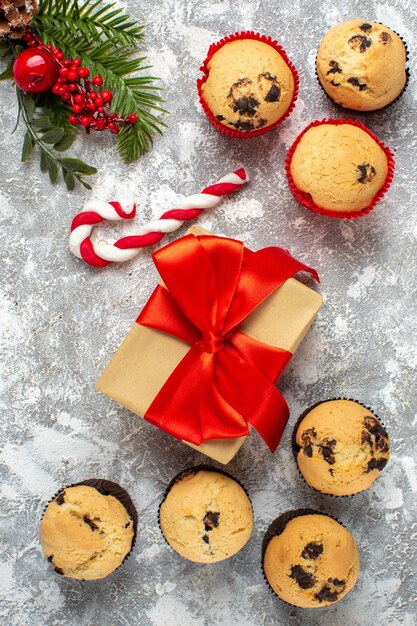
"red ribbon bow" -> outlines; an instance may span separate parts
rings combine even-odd
[[[154,262],[167,288],[158,285],[137,320],[138,323],[172,335],[189,344],[191,348],[166,381],[146,413],[145,419],[179,439],[199,445],[205,440],[240,437],[248,434],[248,422],[256,429],[272,451],[276,449],[289,416],[288,408],[285,400],[274,384],[292,356],[288,351],[267,345],[238,331],[240,324],[271,294],[298,271],[307,271],[318,281],[316,271],[297,261],[286,250],[272,247],[253,252],[245,248],[241,242],[220,237],[188,235],[164,247],[153,254]]]

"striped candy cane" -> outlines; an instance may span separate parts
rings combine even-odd
[[[179,203],[176,209],[165,212],[159,219],[153,220],[142,226],[138,235],[124,237],[112,244],[101,241],[93,243],[90,237],[94,225],[107,220],[121,220],[134,218],[136,214],[136,205],[132,203],[123,205],[118,202],[88,201],[82,211],[76,215],[72,222],[69,243],[70,251],[77,257],[94,267],[103,267],[115,262],[123,262],[132,259],[139,253],[141,248],[152,246],[159,242],[165,234],[173,232],[181,227],[185,221],[196,219],[203,211],[217,206],[223,197],[240,189],[249,179],[246,169],[242,168],[228,174],[212,185],[203,189],[201,193],[189,196]]]

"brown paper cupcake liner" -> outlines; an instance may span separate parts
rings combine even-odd
[[[336,517],[319,511],[315,509],[306,508],[304,509],[296,509],[287,511],[282,514],[273,521],[266,530],[262,544],[262,548],[261,567],[264,580],[271,593],[275,596],[279,598],[280,601],[292,607],[301,608],[284,600],[277,594],[268,581],[264,568],[264,558],[267,547],[272,538],[281,534],[284,530],[288,522],[297,517],[305,515],[322,515],[333,519],[350,532],[345,525],[340,522]]]
[[[349,118],[343,119],[332,119],[326,118],[322,120],[316,120],[309,124],[298,136],[290,148],[285,159],[285,170],[287,179],[291,192],[296,200],[313,212],[322,215],[333,218],[344,219],[357,219],[371,212],[388,190],[393,179],[395,164],[393,152],[368,128],[360,122]],[[291,162],[294,152],[302,137],[309,129],[324,124],[329,124],[336,125],[349,124],[357,127],[364,131],[376,142],[386,155],[388,164],[388,172],[384,184],[374,197],[370,205],[360,211],[354,212],[330,211],[317,206],[314,202],[310,193],[304,192],[297,188],[291,174],[290,168]]]
[[[299,426],[308,413],[318,406],[329,401],[340,400],[348,400],[356,403],[360,405],[371,412],[373,415],[385,429],[385,425],[375,413],[373,409],[353,398],[338,397],[334,398],[329,398],[315,403],[303,411],[303,412],[297,420],[294,425],[291,436],[291,447],[294,459],[296,463],[298,473],[306,485],[318,493],[333,498],[348,498],[363,492],[357,492],[350,494],[341,495],[325,493],[317,489],[308,483],[305,479],[299,468],[297,461],[297,456],[300,449],[301,449],[296,442],[296,434]]]
[[[274,129],[286,119],[290,115],[294,108],[298,97],[299,87],[299,76],[295,67],[288,57],[284,49],[279,45],[277,41],[268,36],[262,35],[253,31],[245,31],[235,33],[225,37],[210,46],[205,60],[200,68],[204,75],[197,80],[197,86],[199,101],[207,118],[214,127],[218,131],[225,136],[237,139],[247,139],[260,136]],[[289,107],[281,117],[271,125],[249,132],[234,130],[220,123],[211,111],[203,98],[202,87],[205,83],[209,75],[208,64],[215,53],[226,44],[235,40],[251,39],[263,42],[274,48],[280,55],[292,73],[294,80],[294,91],[292,100]]]
[[[319,85],[326,97],[337,107],[349,115],[356,115],[363,116],[369,114],[375,114],[385,110],[390,107],[402,97],[408,86],[411,74],[409,66],[405,67],[406,79],[404,87],[397,97],[385,106],[375,110],[365,111],[348,108],[336,102],[325,90],[319,78],[317,71],[317,64],[318,48],[317,50],[315,64],[315,74]],[[401,40],[404,46],[406,54],[406,64],[409,60],[409,52],[407,44],[401,35],[392,29]],[[378,21],[379,25],[385,26],[385,25]]]
[[[125,507],[133,522],[134,535],[132,539],[131,548],[124,558],[122,562],[114,571],[120,568],[129,557],[132,552],[136,542],[137,535],[138,517],[137,510],[130,496],[126,490],[117,483],[106,479],[95,478],[93,479],[88,479],[68,485],[60,489],[48,502],[44,509],[41,519],[43,518],[50,503],[57,499],[59,495],[69,488],[80,486],[89,486],[94,488],[103,495],[111,495],[118,499],[121,504]],[[94,581],[75,579],[71,580],[77,580],[80,582],[94,582]]]
[[[170,548],[175,552],[174,550],[165,537],[160,524],[160,514],[161,508],[173,486],[179,481],[185,477],[195,474],[199,471],[207,471],[215,473],[219,473],[237,482],[244,491],[248,498],[252,508],[253,513],[253,505],[250,497],[244,485],[235,477],[223,470],[206,464],[200,464],[195,466],[184,469],[175,476],[172,479],[168,485],[164,493],[158,509],[158,526],[165,541]]]

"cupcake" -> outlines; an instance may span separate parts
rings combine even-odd
[[[327,32],[318,49],[316,64],[317,74],[322,87],[332,100],[343,107],[357,111],[372,111],[384,108],[398,98],[406,86],[408,75],[406,67],[407,57],[406,47],[400,37],[385,25],[366,20],[354,19],[339,24]]]
[[[352,400],[339,399],[324,401],[305,411],[297,422],[293,431],[293,450],[299,470],[306,482],[319,492],[339,496],[351,495],[368,489],[378,477],[389,460],[390,452],[390,442],[386,431],[376,416],[368,409],[359,403]]]
[[[300,509],[283,514],[271,524],[265,535],[262,548],[264,575],[272,590],[286,603],[302,608],[315,608],[327,606],[340,600],[353,588],[358,578],[360,569],[360,557],[357,545],[350,532],[333,518],[310,509]]]
[[[288,116],[294,107],[298,91],[298,74],[282,48],[271,38],[251,32],[243,32],[228,36],[209,48],[208,55],[201,68],[204,74],[197,82],[199,98],[205,114],[218,131],[227,136],[237,138],[255,137],[273,129]]]
[[[159,516],[160,528],[168,544],[181,556],[191,561],[199,563],[215,563],[229,558],[241,550],[248,541],[253,530],[254,523],[252,505],[244,489],[235,479],[224,473],[203,466],[186,470],[175,477],[168,488],[160,508]]]
[[[386,191],[392,181],[394,165],[392,152],[363,124],[353,120],[330,120],[314,121],[300,134],[290,149],[286,158],[286,171],[290,189],[297,200],[312,211],[331,217],[344,218],[356,218],[369,213]]]
[[[66,577],[84,580],[92,580],[104,578],[120,566],[132,549],[137,529],[137,512],[127,492],[114,482],[100,479],[92,479],[68,487],[60,491],[48,505],[40,523],[40,536],[42,548],[45,556],[57,573]]]

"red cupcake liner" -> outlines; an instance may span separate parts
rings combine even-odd
[[[393,179],[395,165],[394,154],[372,131],[359,121],[348,118],[346,119],[326,119],[313,121],[304,129],[296,139],[289,150],[285,159],[285,170],[288,183],[291,191],[296,200],[312,211],[318,214],[333,218],[344,219],[357,219],[371,212],[375,206],[385,194],[389,188]],[[384,184],[374,197],[370,205],[360,211],[354,212],[331,211],[317,206],[308,192],[304,192],[297,188],[292,177],[290,170],[291,161],[295,150],[300,141],[303,136],[309,129],[324,124],[331,124],[336,125],[349,124],[358,127],[367,133],[383,150],[387,156],[388,166],[388,172]]]
[[[239,32],[235,33],[223,38],[219,41],[210,45],[207,56],[200,69],[205,75],[197,80],[197,88],[200,103],[207,118],[216,129],[218,131],[225,136],[237,139],[246,139],[260,136],[274,129],[286,119],[294,109],[299,90],[299,76],[295,67],[288,57],[284,49],[277,42],[270,37],[251,31]],[[202,87],[206,81],[209,75],[208,64],[215,53],[226,44],[238,40],[243,40],[245,39],[251,39],[263,42],[273,47],[281,56],[293,75],[294,81],[294,91],[292,100],[286,112],[273,124],[266,127],[260,128],[254,131],[246,132],[231,129],[220,123],[213,114],[204,100],[202,93]]]

